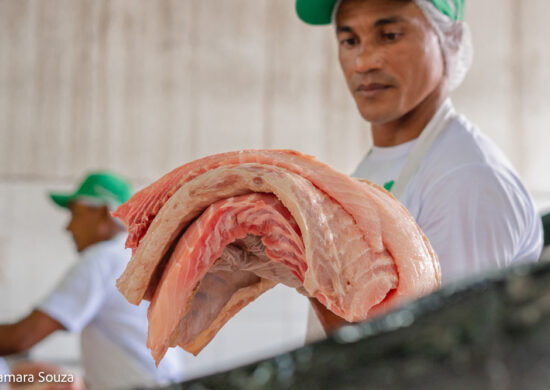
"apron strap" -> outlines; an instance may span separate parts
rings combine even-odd
[[[418,169],[421,163],[435,141],[443,131],[447,128],[449,123],[457,116],[450,99],[446,99],[434,116],[422,131],[405,162],[405,163],[398,177],[392,187],[391,192],[395,198],[400,199],[403,195],[410,180]]]

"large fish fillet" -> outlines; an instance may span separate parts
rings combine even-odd
[[[127,244],[134,249],[134,256],[116,284],[130,302],[137,304],[144,298],[150,300],[148,345],[159,362],[168,347],[179,345],[196,355],[234,314],[266,290],[280,282],[297,289],[305,295],[316,298],[330,310],[349,321],[360,321],[432,291],[440,286],[439,263],[429,243],[405,208],[386,191],[371,183],[351,178],[308,156],[286,151],[244,151],[211,156],[180,167],[138,193],[115,213],[128,225],[130,234]]]

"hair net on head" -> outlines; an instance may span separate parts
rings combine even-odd
[[[430,0],[413,0],[423,12],[427,19],[433,27],[439,38],[446,66],[446,75],[449,85],[451,91],[457,88],[463,81],[472,63],[473,57],[473,50],[470,31],[467,23],[461,20],[453,20],[438,10]]]
[[[431,0],[413,0],[422,11],[434,30],[438,36],[443,54],[446,67],[446,75],[449,85],[451,91],[457,88],[463,81],[472,63],[473,57],[473,50],[470,31],[467,23],[460,19],[454,20],[435,7]],[[337,11],[343,0],[338,0],[335,5],[332,11],[332,20],[334,23]],[[451,0],[450,6],[454,7]]]

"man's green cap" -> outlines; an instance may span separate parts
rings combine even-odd
[[[70,202],[78,200],[91,205],[107,205],[111,210],[125,202],[131,197],[132,193],[129,183],[121,177],[111,172],[92,172],[82,182],[76,191],[69,193],[50,193],[49,195],[54,202],[59,206],[64,208],[68,208]]]
[[[321,25],[330,24],[334,7],[338,0],[296,0],[296,11],[300,19],[308,24],[317,25]],[[450,19],[455,21],[463,19],[464,5],[464,0],[430,0],[438,10],[449,17]]]

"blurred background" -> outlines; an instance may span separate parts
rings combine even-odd
[[[248,148],[291,148],[311,155],[349,174],[370,145],[369,127],[358,115],[337,63],[335,35],[330,27],[308,27],[296,18],[293,0],[0,0],[0,221],[0,322],[12,321],[29,312],[53,287],[76,258],[69,235],[64,232],[69,216],[47,199],[48,190],[72,190],[88,170],[111,169],[129,178],[137,190],[185,162],[213,153]],[[531,192],[540,211],[550,209],[550,50],[548,44],[550,3],[546,0],[466,0],[466,17],[473,32],[474,63],[463,85],[453,94],[454,105],[503,149]],[[304,340],[307,306],[305,299],[290,289],[279,287],[264,295],[234,318],[198,357],[187,357],[190,377],[227,368],[300,345]],[[76,335],[55,335],[34,349],[32,357],[73,366],[78,365],[78,339]]]

